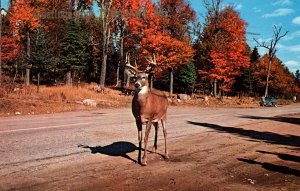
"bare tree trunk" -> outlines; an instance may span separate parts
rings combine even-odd
[[[40,83],[40,72],[38,72],[37,77],[37,93],[39,93]]]
[[[27,62],[26,69],[26,74],[25,81],[25,85],[28,86],[30,85],[30,69],[28,64]],[[28,30],[27,35],[27,56],[29,60],[30,57],[30,34]]]
[[[217,79],[214,79],[213,92],[214,96],[217,96]]]
[[[173,93],[173,68],[171,68],[170,71],[170,95],[174,94]]]
[[[269,58],[268,68],[267,75],[266,85],[264,97],[267,97],[268,95],[269,80],[271,66],[272,62],[272,58]]]
[[[71,86],[72,84],[72,79],[71,75],[72,77],[72,72],[70,71],[67,72],[66,80],[66,84],[67,86]]]
[[[106,71],[107,65],[108,47],[110,39],[110,34],[111,32],[109,27],[110,21],[109,22],[111,8],[112,2],[112,0],[109,0],[108,2],[105,0],[101,0],[100,7],[102,22],[102,27],[103,31],[102,35],[103,40],[102,53],[102,62],[100,78],[100,88],[103,90],[105,86]]]
[[[269,78],[272,61],[276,54],[276,46],[279,40],[285,36],[287,35],[288,31],[284,32],[283,34],[281,33],[282,27],[277,27],[275,24],[273,27],[273,37],[270,41],[270,44],[268,44],[265,42],[261,42],[256,39],[254,39],[259,46],[260,47],[266,48],[268,51],[269,59],[267,75],[266,87],[265,91],[265,95],[263,96],[267,97],[268,95],[269,82]]]
[[[28,68],[26,68],[26,72],[25,81],[25,85],[28,86],[30,85],[30,69]]]
[[[117,72],[117,80],[116,87],[118,87],[122,86],[122,82],[120,85],[120,69],[121,65],[123,68],[124,60],[123,62],[124,57],[123,59],[124,55],[124,39],[121,33],[120,48],[120,59],[118,63]],[[124,73],[123,75],[125,75]],[[125,79],[124,77],[123,79]]]

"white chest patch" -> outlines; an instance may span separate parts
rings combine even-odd
[[[143,86],[139,92],[138,94],[141,95],[143,95],[147,93],[148,91],[148,87],[147,86]]]

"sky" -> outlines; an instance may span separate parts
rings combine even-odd
[[[248,23],[247,32],[247,39],[248,43],[252,48],[258,44],[252,39],[255,38],[261,42],[265,42],[268,44],[273,35],[273,25],[282,26],[282,32],[288,31],[288,34],[282,39],[281,39],[276,47],[277,51],[277,57],[288,67],[291,72],[295,72],[296,70],[300,70],[300,0],[223,0],[223,7],[229,4],[234,6],[235,10],[239,12],[242,19]],[[196,11],[200,21],[203,21],[203,16],[205,15],[205,11],[202,0],[188,0],[195,11]],[[8,0],[1,0],[3,8],[7,8]],[[266,53],[266,49],[260,47],[258,52],[262,55]],[[251,35],[251,33],[256,33],[259,35]]]
[[[300,0],[223,0],[224,7],[229,4],[234,6],[235,10],[239,12],[242,19],[248,23],[247,32],[247,39],[248,43],[252,48],[258,44],[252,39],[255,38],[261,42],[265,42],[269,45],[270,40],[273,36],[273,25],[282,26],[282,32],[288,31],[288,33],[285,37],[281,39],[276,47],[277,51],[276,55],[289,69],[291,72],[295,72],[296,70],[300,70]],[[203,20],[203,15],[205,15],[205,10],[203,6],[202,0],[190,0],[191,5],[197,13],[200,20]],[[266,53],[266,49],[262,48],[259,48],[260,55],[264,55]],[[260,35],[253,35],[248,33],[255,33]]]

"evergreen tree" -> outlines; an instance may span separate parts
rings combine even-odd
[[[298,69],[295,73],[295,78],[296,84],[299,88],[300,86],[300,72]]]
[[[31,44],[32,49],[30,59],[29,57],[29,62],[32,66],[32,71],[33,75],[38,75],[43,74],[41,75],[47,76],[48,75],[50,70],[55,67],[53,64],[53,59],[52,54],[51,54],[47,45],[44,28],[40,27],[37,30],[37,32],[33,33],[31,37],[32,41],[31,40],[32,46]]]
[[[258,62],[260,58],[260,53],[259,55],[257,47],[254,47],[251,53],[250,58],[250,62],[253,63],[257,63]]]
[[[192,62],[188,62],[188,63],[183,65],[179,67],[177,73],[175,77],[175,80],[176,84],[177,84],[185,89],[186,92],[187,90],[187,89],[191,88],[194,86],[197,76],[196,72],[196,68],[194,64]]]
[[[61,68],[67,72],[76,71],[80,72],[84,69],[85,65],[85,59],[86,55],[85,50],[85,39],[79,22],[77,21],[71,20],[67,22],[67,27],[65,36],[63,39],[61,43]]]

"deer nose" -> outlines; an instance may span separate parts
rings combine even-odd
[[[142,85],[138,82],[135,83],[135,88],[140,88],[141,86]]]

